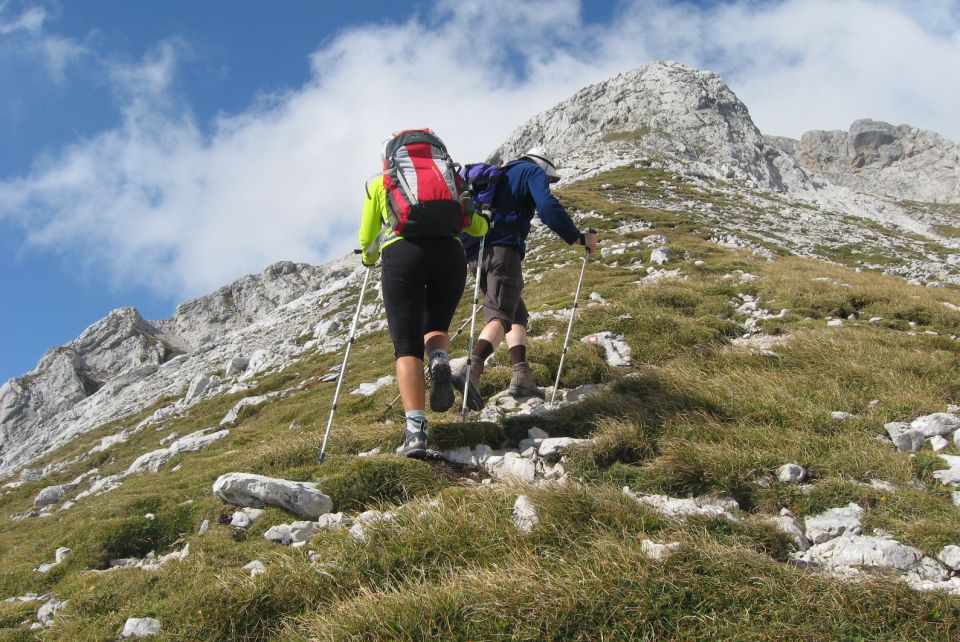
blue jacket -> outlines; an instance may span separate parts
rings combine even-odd
[[[494,224],[486,236],[485,244],[489,246],[505,246],[517,248],[523,258],[526,249],[525,240],[529,233],[532,220],[535,212],[543,222],[568,243],[579,241],[580,232],[569,215],[551,191],[545,171],[534,163],[522,159],[506,164],[493,198]],[[497,225],[506,225],[512,228],[510,232],[498,231]],[[477,247],[467,248],[468,255],[476,253]]]

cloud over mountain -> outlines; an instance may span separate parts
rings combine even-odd
[[[282,94],[262,96],[244,111],[201,121],[174,81],[190,44],[163,41],[137,63],[112,62],[108,54],[92,57],[83,64],[97,65],[115,93],[120,118],[115,126],[37,159],[30,173],[0,182],[0,226],[18,228],[30,250],[60,255],[67,265],[89,268],[116,285],[144,284],[161,293],[180,297],[200,293],[280,259],[318,262],[343,253],[353,245],[363,179],[375,172],[380,144],[392,129],[428,125],[445,138],[456,158],[464,162],[484,158],[522,120],[582,86],[655,58],[676,59],[720,72],[752,109],[754,120],[765,133],[797,136],[806,129],[846,128],[854,119],[866,116],[933,129],[955,139],[960,136],[953,112],[960,101],[960,72],[952,62],[960,58],[960,17],[951,2],[924,3],[922,8],[896,1],[731,2],[709,7],[641,0],[624,4],[608,23],[585,23],[577,2],[491,2],[478,7],[440,0],[402,24],[371,25],[344,31],[314,51],[309,80]],[[15,15],[0,5],[0,44],[12,38],[56,39],[44,14],[31,10]]]

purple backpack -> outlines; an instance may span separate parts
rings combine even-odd
[[[470,191],[477,206],[481,209],[490,209],[498,182],[503,172],[501,168],[485,163],[475,163],[464,166],[460,173],[464,181],[464,187]]]

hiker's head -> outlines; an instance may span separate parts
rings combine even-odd
[[[559,181],[560,176],[556,169],[553,156],[552,154],[542,147],[534,147],[527,151],[521,158],[534,163],[543,169],[546,173],[549,182],[553,183]]]

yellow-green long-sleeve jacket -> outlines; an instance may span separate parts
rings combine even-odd
[[[368,183],[363,206],[359,236],[360,247],[362,252],[362,260],[365,265],[373,265],[377,260],[383,248],[403,237],[395,234],[389,229],[389,212],[387,204],[387,195],[382,175]],[[475,212],[472,216],[470,225],[463,231],[472,236],[482,236],[487,233],[489,225],[487,219]]]

